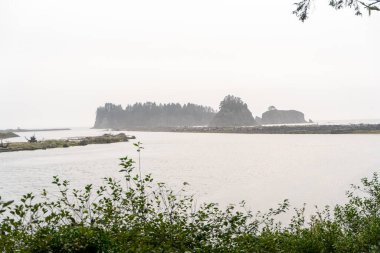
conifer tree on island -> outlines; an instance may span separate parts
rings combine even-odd
[[[242,101],[241,98],[230,95],[228,95],[220,102],[219,111],[214,117],[208,126],[215,126],[219,127],[230,126],[251,126],[256,124],[255,120],[251,112],[248,108],[247,104]]]

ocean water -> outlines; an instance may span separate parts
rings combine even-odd
[[[345,191],[349,189],[350,183],[359,183],[361,178],[380,171],[380,135],[265,135],[186,133],[134,132],[125,132],[137,136],[137,141],[142,141],[144,148],[141,158],[142,173],[152,173],[155,179],[165,182],[171,187],[177,189],[185,182],[190,183],[189,192],[194,193],[198,203],[205,201],[218,203],[225,205],[245,200],[251,210],[264,210],[274,206],[285,198],[290,199],[290,203],[298,207],[307,202],[311,208],[314,204],[321,206],[345,202]],[[107,176],[121,178],[119,171],[119,158],[127,155],[137,160],[137,153],[131,142],[125,143],[105,144],[45,150],[0,153],[0,196],[5,199],[17,199],[23,194],[29,192],[38,192],[45,188],[49,191],[54,191],[51,181],[54,174],[69,180],[75,188],[91,183],[98,185],[102,183],[102,178]],[[36,132],[37,139],[45,139],[101,135],[108,131],[81,128],[66,131]],[[34,133],[18,133],[21,137],[12,139],[12,141],[25,140],[24,137],[30,137]]]

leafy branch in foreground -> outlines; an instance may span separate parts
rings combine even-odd
[[[231,205],[223,209],[214,203],[205,203],[197,207],[192,195],[186,193],[186,184],[178,191],[172,190],[163,183],[154,181],[151,175],[140,176],[140,171],[135,173],[135,162],[128,157],[123,157],[120,164],[123,175],[122,179],[105,178],[102,186],[95,188],[90,184],[81,190],[71,189],[68,181],[54,177],[52,182],[58,189],[58,195],[49,194],[45,191],[37,197],[31,193],[25,194],[18,202],[0,200],[0,252],[179,252],[378,252],[380,248],[380,183],[377,173],[371,179],[363,178],[361,186],[355,186],[347,193],[348,201],[346,205],[337,205],[332,209],[327,207],[321,211],[317,210],[309,219],[305,219],[305,207],[293,209],[295,213],[286,226],[277,221],[277,216],[289,211],[289,204],[287,200],[266,212],[253,213],[245,208],[244,201],[238,206]],[[141,151],[141,143],[137,143],[137,148]]]
[[[356,0],[329,0],[329,5],[335,9],[338,10],[345,8],[352,8],[354,11],[355,15],[359,16],[362,15],[362,9],[363,9],[367,10],[369,15],[371,15],[372,11],[380,11],[380,0],[362,0],[364,1]],[[302,1],[295,3],[296,7],[296,8],[293,12],[302,22],[306,20],[309,16],[311,5],[313,2],[313,0],[302,0]]]

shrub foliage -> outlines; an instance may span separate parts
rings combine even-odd
[[[244,202],[237,206],[231,205],[224,209],[213,203],[206,203],[196,208],[193,196],[186,193],[186,182],[180,192],[175,192],[163,183],[155,182],[150,174],[142,176],[139,166],[135,169],[135,161],[126,157],[121,159],[122,179],[104,178],[104,184],[98,188],[88,185],[81,190],[71,189],[68,181],[54,177],[53,183],[58,189],[59,195],[50,194],[44,190],[38,197],[31,193],[26,194],[17,202],[0,200],[0,252],[7,252],[380,252],[380,183],[377,173],[371,179],[363,178],[361,186],[353,186],[347,194],[348,202],[344,204],[318,211],[307,220],[304,214],[305,208],[294,209],[295,213],[287,225],[276,222],[276,216],[290,210],[289,203],[285,200],[275,208],[265,212],[252,213],[244,208]],[[138,152],[142,148],[138,143]]]

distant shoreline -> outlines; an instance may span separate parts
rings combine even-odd
[[[1,139],[5,139],[19,137],[18,135],[12,132],[0,132],[0,141]]]
[[[18,128],[16,129],[10,129],[0,130],[0,133],[11,132],[15,133],[16,132],[34,132],[51,131],[56,131],[71,130],[71,128],[55,128],[39,129],[24,129]]]
[[[112,129],[116,131],[133,131],[156,132],[164,132],[197,133],[226,133],[249,134],[380,134],[380,124],[364,124],[338,125],[322,125],[313,124],[309,125],[273,125],[267,126],[263,125],[255,126],[248,126],[244,127],[240,126],[236,127],[131,127],[120,129]]]

